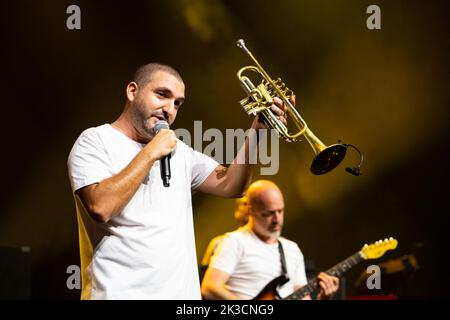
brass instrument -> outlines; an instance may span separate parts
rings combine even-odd
[[[310,169],[313,174],[318,175],[324,174],[332,170],[339,165],[346,155],[347,147],[352,146],[360,155],[360,163],[357,167],[351,168],[346,168],[346,171],[357,176],[360,175],[360,168],[363,158],[361,153],[354,145],[339,143],[327,146],[323,143],[314,135],[293,105],[290,100],[293,93],[279,78],[275,81],[268,75],[245,45],[245,41],[241,39],[237,41],[237,46],[250,56],[256,66],[245,66],[238,71],[237,75],[242,87],[248,96],[241,100],[240,104],[249,115],[257,116],[270,128],[275,129],[280,137],[289,142],[297,141],[302,134],[313,149],[316,155],[313,161]],[[286,119],[288,114],[298,129],[296,133],[290,133],[286,126],[270,109],[274,97],[279,97],[285,105]],[[256,86],[252,83],[249,77],[242,74],[247,71],[252,71],[260,74],[263,78],[260,84]]]

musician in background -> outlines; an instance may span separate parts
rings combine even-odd
[[[203,299],[254,299],[270,281],[282,275],[288,278],[287,282],[278,288],[278,294],[283,298],[307,284],[303,255],[296,243],[280,236],[282,231],[284,214],[284,199],[281,191],[276,184],[268,180],[259,180],[251,184],[246,194],[248,205],[248,223],[232,232],[225,234],[218,247],[212,257],[203,279],[201,287]],[[318,276],[320,289],[316,299],[327,299],[332,297],[339,288],[339,279],[322,272]],[[312,299],[309,294],[303,299]]]
[[[210,260],[216,249],[226,234],[222,234],[213,238],[209,243],[206,250],[201,262],[199,271],[200,275],[200,281],[202,281],[205,273],[208,267]],[[238,222],[240,226],[244,226],[248,221],[248,202],[246,197],[236,198],[236,208],[234,214],[234,219]]]

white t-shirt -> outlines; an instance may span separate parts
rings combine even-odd
[[[90,217],[75,191],[81,188],[103,180],[117,174],[128,165],[144,146],[132,140],[108,124],[85,130],[75,142],[68,160],[69,175],[76,203],[79,233],[82,279],[82,299],[201,299],[200,293],[193,224],[191,191],[199,186],[218,165],[216,161],[192,149],[178,139],[176,150],[171,158],[171,174],[170,187],[164,187],[160,175],[160,164],[157,160],[135,194],[120,214],[104,224],[97,222]]]
[[[227,289],[242,299],[254,299],[268,283],[282,274],[282,270],[280,257],[278,243],[268,244],[259,239],[247,225],[232,232],[226,234],[211,258],[210,266],[231,275],[226,285]],[[278,289],[280,296],[285,297],[293,292],[295,286],[302,286],[307,284],[303,255],[296,243],[287,239],[280,237],[279,239],[282,244],[286,262],[288,282]]]

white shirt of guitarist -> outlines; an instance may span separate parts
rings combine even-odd
[[[268,244],[260,240],[248,226],[244,226],[232,232],[226,234],[211,259],[210,267],[220,270],[230,275],[226,288],[234,294],[243,299],[254,299],[268,283],[282,274],[282,270],[280,256],[278,247],[278,243]],[[282,298],[292,293],[295,286],[302,286],[307,284],[303,254],[296,243],[280,236],[286,261],[287,273],[289,281],[277,290]]]

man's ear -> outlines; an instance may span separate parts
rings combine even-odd
[[[248,202],[247,207],[247,216],[255,215],[254,214],[254,209]]]
[[[131,82],[127,85],[126,90],[127,99],[130,101],[134,101],[135,98],[137,94],[138,90],[138,85],[135,81]]]

